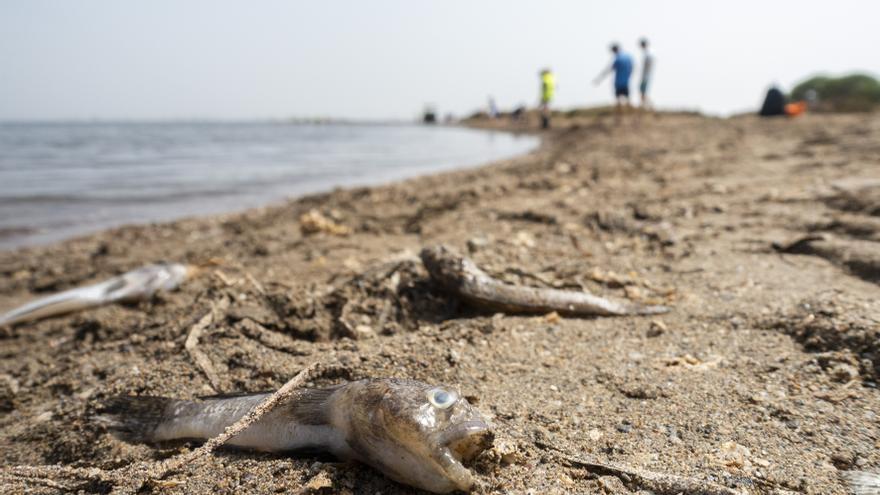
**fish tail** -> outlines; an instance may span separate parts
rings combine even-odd
[[[880,473],[852,470],[850,471],[844,471],[841,475],[846,482],[851,493],[855,495],[880,495]]]
[[[639,305],[637,304],[629,306],[628,314],[643,315],[652,315],[668,313],[670,311],[669,307],[662,305]]]
[[[150,442],[156,440],[156,433],[159,427],[171,419],[173,406],[181,401],[169,398],[149,396],[119,396],[109,399],[95,418],[96,422],[105,426],[117,436],[127,441],[136,442]]]
[[[126,441],[151,443],[183,439],[199,440],[213,437],[223,432],[226,427],[233,424],[263,400],[269,394],[248,394],[231,397],[214,397],[196,401],[149,396],[120,396],[108,400],[95,418],[97,422],[103,424],[118,437]]]
[[[97,306],[102,304],[99,295],[94,287],[90,286],[70,290],[38,299],[0,315],[0,326],[11,325],[28,322],[72,312]]]

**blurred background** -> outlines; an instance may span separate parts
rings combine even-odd
[[[552,67],[557,84],[553,108],[559,110],[611,104],[609,85],[594,86],[590,81],[612,61],[607,46],[616,41],[639,62],[638,38],[648,37],[655,60],[651,94],[659,110],[698,110],[718,117],[757,110],[771,84],[789,92],[813,74],[878,73],[876,20],[880,17],[880,3],[802,1],[713,3],[694,0],[605,2],[551,1],[404,1],[344,2],[264,1],[257,4],[218,0],[89,1],[7,0],[0,6],[0,249],[43,242],[124,223],[166,220],[188,215],[230,211],[342,185],[367,184],[509,157],[536,147],[538,138],[447,127],[412,127],[429,107],[443,123],[486,109],[490,97],[501,111],[538,104],[538,70]]]
[[[610,61],[607,45],[615,40],[634,53],[638,37],[648,36],[658,61],[653,96],[664,107],[694,109],[718,115],[750,110],[760,104],[766,85],[776,82],[787,87],[815,72],[878,71],[876,22],[880,15],[880,3],[859,1],[777,1],[702,2],[697,0],[596,2],[487,0],[479,2],[457,1],[264,1],[256,5],[224,0],[86,1],[8,0],[0,4],[0,58],[4,62],[0,84],[0,120],[109,119],[252,119],[306,117],[361,119],[412,119],[426,102],[436,104],[440,113],[464,114],[484,105],[488,94],[503,108],[536,101],[535,73],[540,67],[552,67],[559,81],[557,105],[563,107],[608,103],[608,88],[591,86],[590,80]]]

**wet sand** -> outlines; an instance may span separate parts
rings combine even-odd
[[[196,443],[149,446],[119,442],[89,419],[107,397],[121,393],[187,397],[277,388],[315,360],[332,368],[314,384],[366,377],[404,377],[455,385],[497,424],[496,446],[473,465],[486,493],[664,493],[638,476],[615,475],[576,458],[689,478],[699,486],[722,485],[741,493],[847,494],[839,473],[848,470],[880,470],[880,248],[880,115],[809,116],[791,121],[670,115],[617,126],[608,117],[585,114],[559,119],[534,153],[472,170],[428,176],[384,186],[342,190],[236,214],[117,229],[49,246],[0,253],[0,310],[36,296],[105,278],[156,260],[199,262],[218,257],[224,264],[179,290],[148,303],[109,307],[5,330],[0,339],[0,447],[3,493],[107,492],[128,486],[112,479],[113,470],[178,456]],[[414,493],[366,467],[310,457],[300,458],[224,450],[142,488],[141,493]],[[444,242],[471,256],[485,271],[510,283],[577,290],[644,303],[672,305],[670,314],[648,317],[574,318],[552,315],[514,316],[479,312],[436,289],[415,256],[422,247]],[[193,325],[211,310],[215,315],[197,345],[215,373],[214,384],[183,346]],[[350,234],[302,233],[300,216],[315,209]],[[55,464],[103,471],[38,472],[27,481],[11,476],[8,466]],[[510,124],[475,120],[472,125],[507,129]]]

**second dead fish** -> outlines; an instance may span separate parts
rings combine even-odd
[[[644,305],[608,299],[584,292],[568,291],[555,289],[527,287],[508,284],[494,278],[482,270],[472,261],[446,246],[440,245],[422,249],[420,256],[432,279],[447,291],[478,307],[510,313],[547,313],[554,311],[565,314],[583,316],[595,315],[604,316],[649,315],[665,313],[669,311],[668,307],[660,305]]]
[[[38,299],[0,315],[0,326],[28,322],[117,302],[130,302],[146,300],[154,296],[158,291],[170,291],[175,289],[199,269],[195,266],[176,263],[156,263],[136,269],[102,282],[65,291]]]

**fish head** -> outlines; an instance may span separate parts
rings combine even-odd
[[[176,263],[165,262],[158,265],[159,269],[156,272],[152,280],[152,284],[156,291],[171,291],[176,289],[186,280],[195,274],[195,268],[191,265],[187,265]]]
[[[436,386],[413,380],[381,379],[360,382],[345,394],[347,416],[347,442],[360,460],[375,467],[397,481],[437,493],[446,493],[456,490],[469,491],[475,483],[472,473],[463,465],[491,446],[493,435],[492,427],[476,409],[452,387]]]

